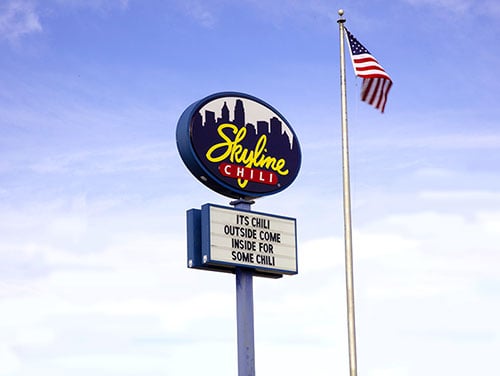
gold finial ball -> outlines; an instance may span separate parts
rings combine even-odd
[[[339,9],[338,12],[338,14],[341,18],[344,14],[344,10],[343,9]]]

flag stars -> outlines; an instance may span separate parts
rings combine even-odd
[[[363,83],[361,93],[361,100],[371,105],[383,112],[384,110],[388,94],[392,85],[392,81],[390,77],[378,62],[360,42],[346,29],[347,36],[351,53],[351,58],[356,76],[363,78]]]

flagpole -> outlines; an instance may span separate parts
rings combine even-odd
[[[350,185],[349,162],[348,139],[347,114],[346,76],[345,61],[344,36],[345,31],[344,26],[345,20],[343,17],[344,12],[341,8],[338,12],[339,18],[337,21],[339,25],[340,43],[340,64],[341,98],[342,147],[343,190],[344,224],[345,258],[346,289],[347,305],[348,336],[349,350],[349,358],[350,376],[357,376],[356,338],[355,325],[354,291],[353,274],[352,239],[351,210]]]

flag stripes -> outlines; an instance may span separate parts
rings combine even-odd
[[[346,29],[347,37],[353,66],[356,76],[363,78],[361,93],[361,100],[371,105],[378,109],[383,113],[385,108],[388,94],[392,85],[392,80],[385,70],[363,45]]]
[[[369,79],[364,79],[362,84],[361,93],[361,97],[362,101],[366,102],[371,105],[378,109],[383,113],[384,111],[388,93],[392,85],[392,81],[390,79],[380,78],[373,78]]]

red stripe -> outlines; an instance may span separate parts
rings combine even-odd
[[[368,80],[363,80],[363,84],[361,94],[361,100],[363,101],[367,101],[367,97],[373,82],[373,80],[367,79]]]
[[[380,84],[381,82],[381,87],[378,92],[379,96],[379,98],[375,107],[379,109],[383,108],[383,102],[385,95],[384,90],[385,92],[385,81],[387,80],[379,80]]]
[[[364,66],[360,67],[356,66],[356,70],[362,71],[371,70],[377,70],[382,72],[386,72],[378,66],[372,65],[374,66]]]
[[[392,81],[385,79],[380,79],[364,79],[362,84],[361,97],[362,101],[366,102],[371,105],[378,109],[383,113],[384,112],[388,94],[392,85]]]
[[[374,106],[376,107],[378,107],[374,104],[378,96],[378,94],[380,91],[380,80],[378,79],[376,79],[374,80],[376,85],[374,90],[371,91],[371,95],[369,99],[369,104]]]
[[[354,56],[353,60],[355,63],[359,63],[374,62],[378,63],[377,60],[372,57],[357,58],[355,57]]]
[[[349,45],[351,52],[351,58],[356,76],[363,78],[361,93],[361,100],[373,106],[378,109],[383,113],[386,105],[388,94],[392,86],[392,80],[390,77],[373,56],[366,51],[362,54],[356,55],[353,54],[353,50],[356,50],[356,43],[360,43],[348,32]]]
[[[384,94],[384,102],[382,106],[381,111],[383,114],[387,100],[387,97],[390,90],[392,86],[392,81],[388,81],[385,93]]]

